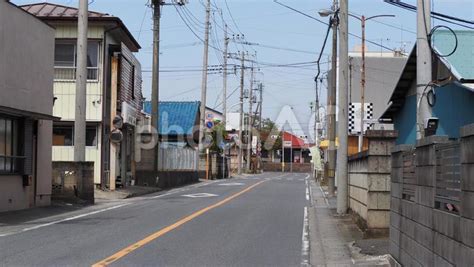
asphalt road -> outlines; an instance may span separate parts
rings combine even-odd
[[[193,185],[160,193],[118,202],[104,210],[97,210],[56,221],[52,221],[26,228],[21,232],[0,237],[0,266],[89,266],[93,265],[130,266],[302,266],[308,261],[308,250],[306,208],[309,204],[306,174],[295,174],[267,173],[248,177],[215,181]]]

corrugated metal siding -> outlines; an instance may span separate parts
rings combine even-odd
[[[198,155],[197,150],[189,148],[160,148],[159,153],[158,162],[158,166],[160,170],[196,170],[197,159]]]
[[[199,112],[200,102],[198,101],[191,102],[187,101],[159,101],[159,114],[160,120],[158,125],[160,129],[159,133],[164,135],[169,134],[179,134],[177,135],[186,134],[190,135],[193,134],[193,129],[196,124],[196,120]],[[145,112],[151,114],[151,102],[147,101],[144,106]]]
[[[122,56],[120,62],[120,94],[119,98],[120,102],[125,102],[129,104],[134,107],[136,112],[134,117],[138,117],[142,108],[143,103],[142,96],[142,87],[141,66],[139,62],[130,50],[122,42],[121,46],[121,50]]]

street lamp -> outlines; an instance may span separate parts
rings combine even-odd
[[[322,9],[318,12],[321,17],[327,17],[335,14],[335,11],[328,9]]]
[[[361,16],[361,17],[351,14],[347,14],[350,16],[357,19],[361,22],[362,34],[362,53],[361,51],[362,59],[361,82],[361,102],[360,131],[358,143],[358,152],[362,152],[363,147],[364,129],[365,97],[365,86],[366,82],[365,75],[365,27],[366,21],[377,18],[384,17],[395,17],[395,15],[377,15],[369,17]]]

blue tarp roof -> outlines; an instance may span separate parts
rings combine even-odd
[[[451,67],[451,72],[459,79],[474,79],[474,31],[454,30],[458,39],[458,46],[454,54],[448,57],[444,58]],[[434,32],[433,42],[436,49],[442,54],[448,54],[453,51],[455,44],[455,39],[453,35],[450,31],[442,30]]]
[[[158,124],[160,129],[158,134],[169,135],[188,135],[192,134],[196,121],[198,114],[200,105],[199,101],[186,102],[170,101],[163,101],[159,103],[159,114],[160,120]],[[147,100],[144,104],[144,111],[149,114],[151,114],[151,102]]]

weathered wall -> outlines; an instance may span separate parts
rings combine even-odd
[[[360,227],[368,234],[374,234],[387,233],[389,225],[390,203],[390,179],[391,165],[390,154],[395,142],[397,135],[397,131],[367,131],[366,136],[368,140],[368,150],[357,154],[349,158],[348,168],[349,178],[349,207],[354,214]]]
[[[471,266],[474,261],[474,204],[474,168],[474,124],[461,129],[461,143],[451,142],[445,137],[435,136],[423,139],[418,142],[416,147],[408,146],[397,146],[392,153],[390,234],[390,253],[402,266]]]
[[[53,198],[66,199],[74,199],[78,198],[86,201],[90,203],[94,203],[94,162],[54,162],[53,165],[52,188],[53,186],[52,195]]]
[[[0,56],[1,60],[0,67],[0,106],[10,107],[12,108],[51,115],[53,103],[53,78],[54,40],[54,29],[21,9],[5,1],[0,1]]]

